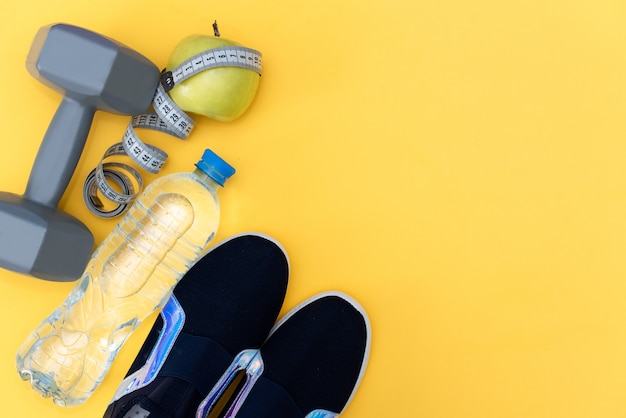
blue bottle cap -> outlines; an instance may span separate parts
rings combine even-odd
[[[203,154],[201,160],[195,165],[197,167],[214,180],[221,186],[223,186],[226,180],[232,176],[235,172],[235,169],[216,154],[209,149],[206,149]]]

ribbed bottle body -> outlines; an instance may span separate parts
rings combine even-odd
[[[78,405],[88,398],[103,379],[119,349],[140,323],[164,304],[178,281],[198,258],[216,232],[219,221],[219,205],[215,189],[217,185],[197,169],[194,173],[178,173],[162,177],[151,183],[113,230],[96,249],[82,277],[62,304],[32,332],[17,353],[17,367],[22,378],[30,381],[33,388],[45,396],[52,396],[55,403],[65,406]]]

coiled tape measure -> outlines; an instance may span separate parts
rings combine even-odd
[[[257,72],[260,76],[262,72],[262,56],[259,51],[241,46],[225,46],[204,51],[188,59],[171,71],[163,71],[152,102],[153,111],[132,117],[121,141],[113,145],[106,150],[98,165],[88,175],[83,186],[83,198],[88,209],[97,216],[105,218],[113,218],[125,212],[143,188],[143,180],[138,170],[125,163],[104,161],[112,156],[127,155],[141,168],[153,174],[158,174],[168,158],[167,153],[157,147],[145,143],[140,139],[135,130],[140,128],[155,130],[183,140],[187,139],[194,127],[194,120],[181,109],[171,98],[167,92],[179,83],[198,73],[212,68],[230,66],[248,69]],[[98,192],[108,200],[118,205],[112,209],[106,210]],[[113,182],[120,188],[119,192],[110,185],[109,181]]]

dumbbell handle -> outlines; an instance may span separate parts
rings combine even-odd
[[[83,150],[94,116],[95,108],[68,97],[64,97],[49,125],[33,165],[24,195],[26,199],[54,209],[56,208],[68,185],[75,170]]]

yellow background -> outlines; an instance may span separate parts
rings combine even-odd
[[[626,3],[617,0],[333,1],[172,1],[70,0],[66,1],[4,1],[0,29],[0,122],[1,128],[0,189],[22,194],[37,148],[61,97],[29,76],[23,64],[33,36],[40,27],[57,21],[83,26],[124,42],[163,67],[173,46],[188,33],[210,33],[213,20],[218,19],[222,34],[264,53],[264,73],[254,106],[238,121],[224,124],[201,118],[187,143],[157,134],[152,142],[171,154],[163,173],[188,170],[206,147],[210,147],[239,170],[221,192],[223,219],[215,242],[242,231],[264,231],[283,243],[290,255],[292,270],[284,311],[318,292],[334,289],[353,295],[369,312],[374,334],[370,363],[362,385],[343,417],[582,418],[626,417]],[[0,415],[4,417],[100,417],[150,327],[146,323],[129,339],[101,387],[84,405],[64,410],[37,396],[15,373],[14,353],[27,334],[65,298],[73,284],[50,283],[2,270],[0,277],[2,340],[0,347]],[[119,141],[129,119],[98,112],[77,171],[60,207],[87,223],[99,243],[117,222],[94,218],[81,203],[82,182],[108,146]]]

